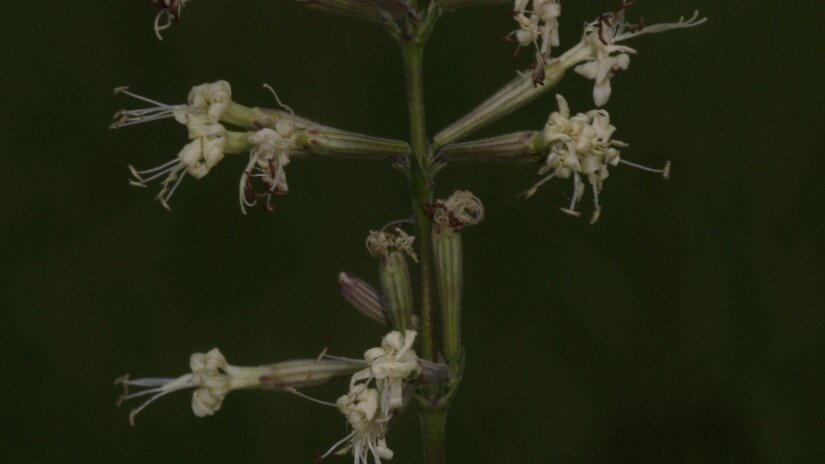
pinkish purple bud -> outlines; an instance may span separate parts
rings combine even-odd
[[[389,325],[390,321],[382,303],[380,294],[374,288],[364,281],[353,275],[345,272],[340,272],[338,281],[339,289],[343,297],[356,309],[364,315],[371,319],[384,325]]]

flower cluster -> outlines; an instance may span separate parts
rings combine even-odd
[[[566,213],[577,217],[581,214],[576,210],[576,206],[583,196],[585,187],[581,176],[585,176],[592,188],[594,207],[591,224],[598,220],[600,213],[599,194],[608,175],[608,167],[622,163],[646,170],[660,173],[667,179],[669,175],[669,163],[660,171],[621,160],[619,148],[628,146],[623,142],[612,139],[616,127],[610,124],[609,114],[603,110],[594,110],[572,116],[567,102],[561,95],[557,95],[558,110],[550,115],[542,134],[547,156],[539,174],[545,176],[524,193],[527,198],[533,196],[539,187],[554,177],[565,178],[573,177],[574,186],[569,207],[560,209]]]
[[[345,417],[351,429],[349,434],[330,448],[320,459],[324,458],[333,453],[341,455],[352,452],[355,464],[367,464],[371,455],[376,464],[380,464],[381,459],[390,460],[394,454],[387,446],[385,437],[388,429],[388,423],[395,414],[404,404],[404,383],[420,375],[421,365],[412,347],[417,335],[415,331],[408,330],[403,333],[396,331],[391,332],[383,338],[381,346],[367,350],[363,356],[368,366],[352,376],[348,393],[338,398],[335,405]]]
[[[593,97],[596,105],[601,106],[607,103],[611,93],[610,79],[621,71],[628,69],[630,62],[630,54],[635,54],[637,50],[617,43],[642,34],[664,32],[670,30],[691,27],[705,23],[706,18],[698,18],[698,11],[686,20],[682,16],[677,22],[651,25],[645,25],[643,20],[636,24],[628,23],[625,18],[625,11],[633,3],[627,3],[614,12],[601,15],[594,21],[586,25],[580,46],[584,46],[589,55],[585,62],[576,66],[575,71],[586,78],[594,81]]]
[[[162,187],[156,198],[165,208],[169,209],[168,202],[187,173],[198,180],[207,175],[209,171],[223,159],[226,140],[226,130],[219,121],[231,103],[231,87],[226,81],[219,81],[192,87],[188,97],[188,103],[183,105],[169,105],[151,100],[131,92],[125,87],[116,88],[114,93],[121,93],[153,105],[147,108],[132,110],[123,110],[116,113],[111,128],[118,128],[162,119],[173,118],[187,127],[191,142],[184,146],[177,156],[168,162],[156,167],[144,170],[137,170],[130,165],[130,170],[133,178],[130,182],[133,186],[146,187],[146,183],[165,176],[161,183]]]

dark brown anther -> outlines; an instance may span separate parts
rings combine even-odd
[[[543,64],[537,62],[534,70],[532,74],[532,82],[535,87],[539,87],[544,85],[545,77],[545,73]]]
[[[638,23],[630,26],[629,31],[634,34],[639,32],[644,29],[645,25],[645,18],[641,16]]]
[[[149,4],[158,8],[162,10],[167,10],[171,16],[176,22],[179,21],[182,8],[187,4],[189,0],[149,0]]]

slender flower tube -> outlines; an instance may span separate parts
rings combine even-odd
[[[456,191],[447,200],[438,200],[429,208],[428,213],[432,215],[434,224],[432,234],[439,301],[442,312],[442,348],[450,369],[450,385],[455,386],[460,380],[460,370],[463,353],[461,338],[461,319],[463,280],[463,268],[462,231],[465,227],[477,224],[484,219],[484,209],[481,201],[470,192],[464,191]]]
[[[413,302],[412,287],[409,270],[405,255],[417,261],[417,257],[413,249],[414,237],[407,234],[398,227],[394,232],[372,231],[368,237],[366,243],[368,251],[379,261],[379,275],[384,306],[392,317],[393,326],[399,330],[405,330],[411,327],[412,321],[411,315]]]
[[[544,158],[540,151],[544,148],[540,134],[534,131],[523,131],[472,141],[450,144],[441,149],[439,154],[447,163],[455,161],[470,161],[509,164],[539,164]]]
[[[470,112],[434,136],[435,150],[460,140],[475,131],[503,117],[542,95],[557,85],[568,69],[575,68],[578,73],[595,80],[594,99],[598,105],[606,103],[610,95],[609,80],[618,70],[629,63],[629,57],[619,56],[636,51],[616,44],[630,38],[650,33],[658,33],[670,30],[694,27],[705,22],[707,18],[699,18],[697,12],[689,19],[680,18],[679,22],[639,26],[628,25],[624,20],[624,7],[615,13],[609,13],[586,25],[581,41],[557,58],[548,60],[541,70],[537,69],[530,73],[524,72],[508,83]],[[541,71],[543,79],[537,82],[535,78],[537,71]]]
[[[335,378],[345,377],[363,369],[365,364],[356,360],[318,360],[314,359],[298,360],[254,367],[242,367],[230,365],[217,348],[206,353],[196,353],[190,356],[190,366],[191,372],[176,378],[148,378],[130,379],[128,374],[116,379],[115,384],[124,386],[124,393],[117,401],[118,406],[124,401],[146,396],[150,397],[132,411],[129,416],[130,423],[134,425],[135,417],[150,404],[159,398],[175,391],[194,388],[192,399],[192,410],[196,416],[203,417],[215,414],[220,408],[225,397],[233,390],[258,388],[265,389],[283,390],[321,384]],[[129,387],[143,388],[143,390],[130,392]]]

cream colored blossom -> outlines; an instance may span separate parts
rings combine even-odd
[[[560,209],[566,213],[577,217],[581,215],[575,208],[584,195],[586,181],[591,186],[594,204],[591,224],[598,220],[601,210],[599,195],[603,187],[603,182],[609,175],[608,168],[621,163],[645,170],[662,174],[666,179],[669,174],[669,162],[662,171],[621,160],[619,149],[628,145],[611,137],[617,128],[610,124],[609,114],[603,110],[594,110],[572,116],[567,102],[561,95],[557,95],[558,111],[552,113],[549,117],[542,134],[547,156],[538,174],[545,176],[524,193],[527,198],[534,195],[539,187],[553,178],[573,178],[573,188],[569,207]]]
[[[157,120],[174,118],[178,122],[186,126],[191,142],[183,147],[176,158],[154,168],[139,170],[129,166],[132,175],[131,184],[140,187],[146,187],[146,183],[162,178],[160,191],[156,197],[167,210],[169,201],[187,173],[198,180],[204,176],[223,159],[226,142],[226,129],[219,121],[232,102],[230,85],[224,80],[193,87],[188,95],[187,104],[169,105],[146,98],[131,92],[125,87],[116,88],[114,93],[121,93],[152,105],[146,108],[119,111],[115,115],[115,122],[109,127],[118,128]]]
[[[190,358],[191,373],[175,378],[150,378],[130,379],[128,374],[116,380],[115,383],[124,386],[124,393],[118,401],[118,405],[127,400],[152,395],[139,406],[131,411],[129,419],[133,426],[137,414],[150,404],[159,398],[175,391],[192,388],[196,388],[192,396],[192,411],[198,417],[210,416],[219,410],[226,395],[233,390],[257,387],[261,385],[260,377],[268,372],[267,367],[241,367],[229,365],[219,350],[216,348],[206,353],[194,353]],[[147,389],[132,393],[129,393],[129,387],[139,387]]]
[[[561,6],[557,0],[532,0],[532,10],[526,9],[530,0],[515,0],[512,16],[520,28],[508,34],[510,38],[514,38],[521,46],[534,46],[541,61],[550,56],[552,48],[559,45],[558,19],[561,13]]]
[[[682,16],[678,22],[649,25],[637,25],[629,24],[625,19],[625,8],[621,8],[617,12],[605,14],[585,26],[584,34],[580,45],[588,52],[588,56],[584,63],[576,66],[575,71],[586,78],[594,81],[593,97],[596,105],[601,106],[607,103],[611,93],[611,78],[621,71],[628,69],[630,62],[630,55],[636,53],[635,49],[617,44],[630,38],[645,34],[664,32],[669,30],[693,27],[704,23],[706,18],[698,18],[698,11],[690,18],[686,20]]]
[[[320,459],[323,459],[333,453],[340,455],[352,452],[355,464],[368,464],[371,456],[376,464],[380,464],[382,459],[391,461],[394,453],[388,447],[385,438],[391,416],[381,413],[379,406],[380,402],[378,390],[369,387],[365,384],[360,384],[352,387],[348,394],[341,396],[336,402],[336,406],[340,412],[344,414],[351,432],[341,440],[333,445]]]
[[[239,199],[242,212],[246,214],[245,208],[256,205],[258,200],[262,197],[266,198],[265,209],[271,210],[271,199],[273,195],[285,195],[289,191],[285,169],[289,162],[290,151],[297,149],[296,141],[298,134],[293,124],[287,121],[279,121],[275,129],[265,128],[250,134],[248,139],[253,148],[250,153],[250,159],[240,179],[239,192]],[[263,193],[254,192],[253,180],[259,180],[264,186]]]
[[[392,331],[383,338],[381,346],[367,350],[364,355],[368,367],[353,375],[351,381],[351,388],[363,383],[368,384],[374,380],[378,391],[381,393],[380,404],[382,413],[386,415],[392,410],[399,409],[403,404],[403,390],[404,382],[420,374],[420,365],[413,346],[417,333],[411,330],[406,330],[403,334],[398,331]]]

